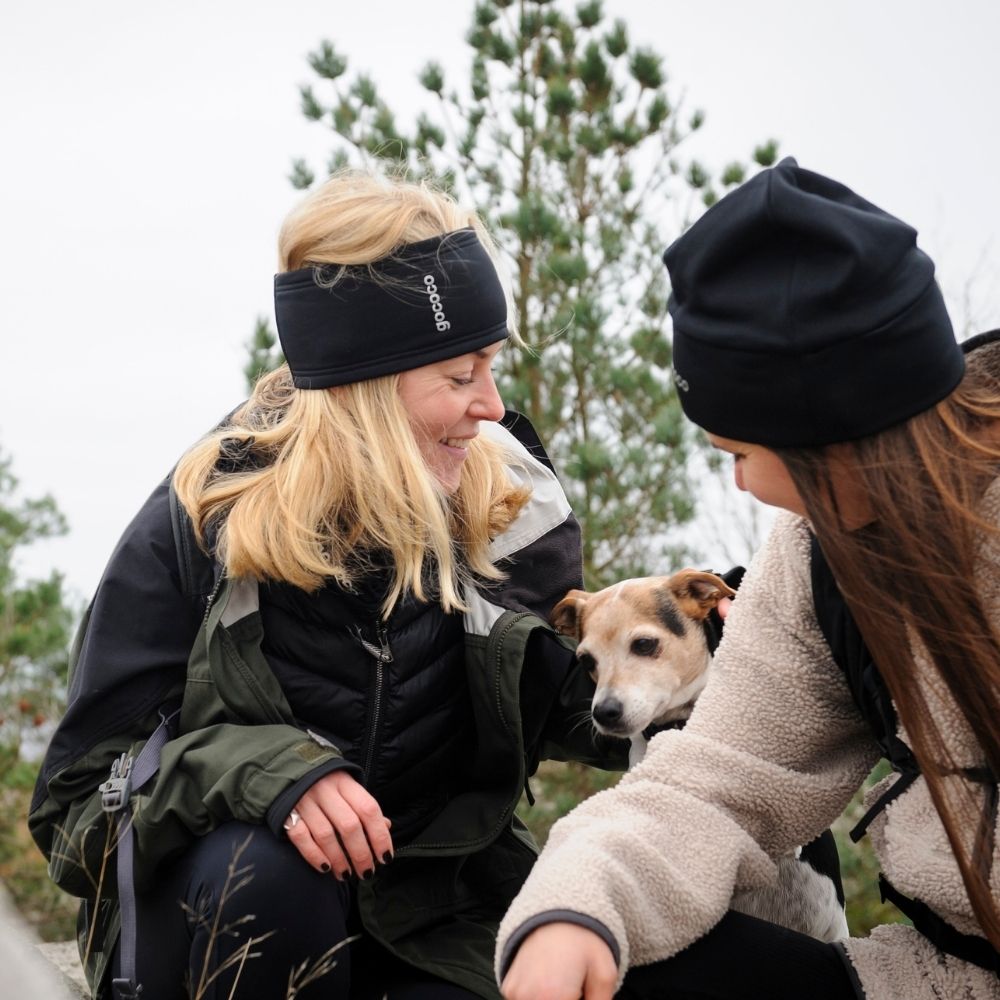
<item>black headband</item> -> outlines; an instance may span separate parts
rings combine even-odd
[[[330,287],[323,278],[336,272],[337,266],[305,268],[275,275],[275,310],[279,339],[297,388],[320,389],[395,373],[479,350],[508,336],[506,299],[493,263],[474,230],[467,228],[399,248],[393,255],[365,269],[351,268]]]

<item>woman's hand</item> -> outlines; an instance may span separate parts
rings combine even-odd
[[[611,1000],[618,977],[618,970],[611,950],[602,937],[587,928],[572,923],[555,922],[540,927],[529,934],[521,944],[501,986],[501,993],[508,1000]]]
[[[391,861],[393,847],[389,830],[391,823],[383,814],[377,801],[346,770],[337,770],[327,774],[315,782],[299,800],[284,825],[289,839],[308,863],[320,871],[333,871],[338,878],[343,879],[353,872],[363,879],[370,877],[377,864]]]

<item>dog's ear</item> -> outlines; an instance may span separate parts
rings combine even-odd
[[[693,619],[702,620],[716,607],[723,598],[735,596],[736,592],[719,577],[707,572],[685,569],[671,576],[668,582],[671,590],[682,609]]]
[[[558,633],[580,640],[580,623],[583,607],[591,595],[581,590],[571,590],[555,606],[550,613],[549,621]]]

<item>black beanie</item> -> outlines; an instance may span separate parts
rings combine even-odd
[[[934,276],[934,262],[916,246],[916,231],[833,180],[801,168],[790,157],[763,171],[718,202],[663,254],[670,277],[674,376],[683,410],[694,423],[719,436],[769,446],[817,446],[874,434],[931,407],[954,390],[964,373],[964,360]]]

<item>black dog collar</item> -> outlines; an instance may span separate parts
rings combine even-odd
[[[320,389],[403,371],[479,350],[508,336],[506,297],[492,261],[473,229],[467,228],[399,248],[392,256],[367,267],[310,267],[275,275],[275,313],[280,343],[297,388]]]

